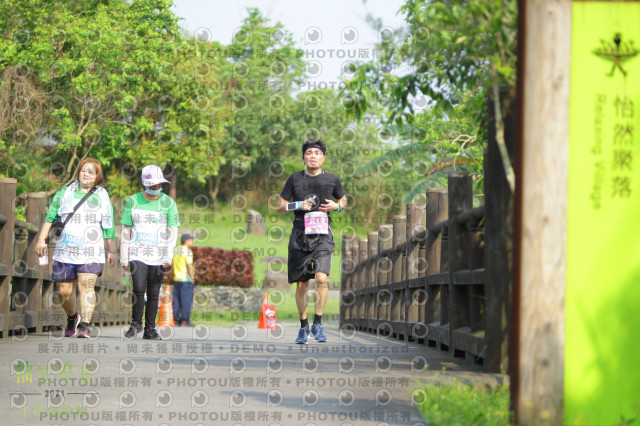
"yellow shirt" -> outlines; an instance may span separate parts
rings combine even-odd
[[[173,260],[174,277],[173,280],[179,282],[193,282],[192,278],[189,274],[187,266],[193,264],[193,253],[188,247],[184,246],[178,246],[175,250]]]

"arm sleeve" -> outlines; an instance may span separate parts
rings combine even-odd
[[[53,222],[57,216],[61,198],[66,190],[66,187],[59,190],[54,196],[47,212],[45,219],[46,222]]]
[[[121,225],[129,225],[129,226],[133,225],[132,219],[131,216],[131,210],[133,202],[133,197],[135,196],[132,196],[127,199],[121,220]]]
[[[111,226],[107,228],[103,228],[103,239],[111,239],[115,238],[114,216],[113,211],[113,207],[109,201],[107,209],[108,219],[101,222],[103,226]],[[109,200],[108,193],[105,198]]]
[[[167,254],[163,259],[163,263],[173,264],[172,263],[176,246],[178,230],[178,226],[171,226],[167,228],[169,232],[169,237],[167,242],[168,246]]]
[[[280,195],[281,198],[290,202],[293,195],[293,175],[291,175],[287,180],[283,189]]]
[[[129,248],[131,240],[131,226],[127,225],[123,225],[121,231],[120,256],[120,264],[128,267],[129,261]]]
[[[337,176],[336,178],[336,183],[334,187],[333,196],[334,196],[336,200],[338,200],[345,196],[345,194],[342,188],[340,180]]]

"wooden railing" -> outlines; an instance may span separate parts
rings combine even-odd
[[[58,291],[51,275],[53,262],[51,258],[54,246],[49,247],[49,266],[39,266],[35,249],[36,239],[47,212],[47,201],[45,193],[27,193],[26,222],[15,219],[16,179],[0,178],[0,332],[3,339],[10,335],[23,334],[30,332],[41,332],[66,325],[66,316],[61,308],[62,296]],[[121,284],[119,267],[105,266],[103,274],[96,283],[96,293],[97,301],[92,320],[93,324],[102,326],[126,324],[130,321],[132,293],[129,288]]]
[[[488,149],[485,155],[485,206],[472,208],[473,192],[471,175],[461,172],[449,173],[447,189],[427,189],[425,204],[406,204],[406,215],[395,216],[392,224],[380,224],[376,232],[369,232],[366,238],[342,236],[341,293],[340,324],[343,329],[353,329],[425,344],[477,362],[484,362],[488,371],[501,372],[507,371],[508,353],[508,320],[510,312],[511,263],[513,196],[503,168],[505,162],[497,145],[493,120],[493,106],[490,102],[489,115]],[[501,92],[506,148],[512,156],[514,121],[510,105],[515,96],[513,90],[506,89]]]
[[[442,189],[428,189],[426,204],[407,204],[406,215],[394,216],[393,225],[380,225],[377,232],[368,232],[368,238],[343,237],[343,261],[342,324],[350,323],[357,330],[366,331],[407,341],[422,342],[444,350],[449,349],[455,354],[463,354],[473,359],[483,358],[485,345],[484,326],[484,306],[483,229],[484,207],[472,209],[472,178],[463,172],[449,175],[449,191]],[[446,218],[447,206],[451,216]]]

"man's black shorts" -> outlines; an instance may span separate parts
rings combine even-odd
[[[331,259],[335,246],[330,228],[329,234],[309,235],[305,235],[304,230],[294,227],[291,234],[288,249],[288,283],[309,281],[310,279],[314,279],[317,272],[321,272],[329,275],[331,266]]]

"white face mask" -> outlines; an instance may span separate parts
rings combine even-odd
[[[163,188],[162,187],[156,190],[152,190],[148,188],[145,189],[145,192],[150,195],[153,196],[158,195],[161,191],[162,193]]]

